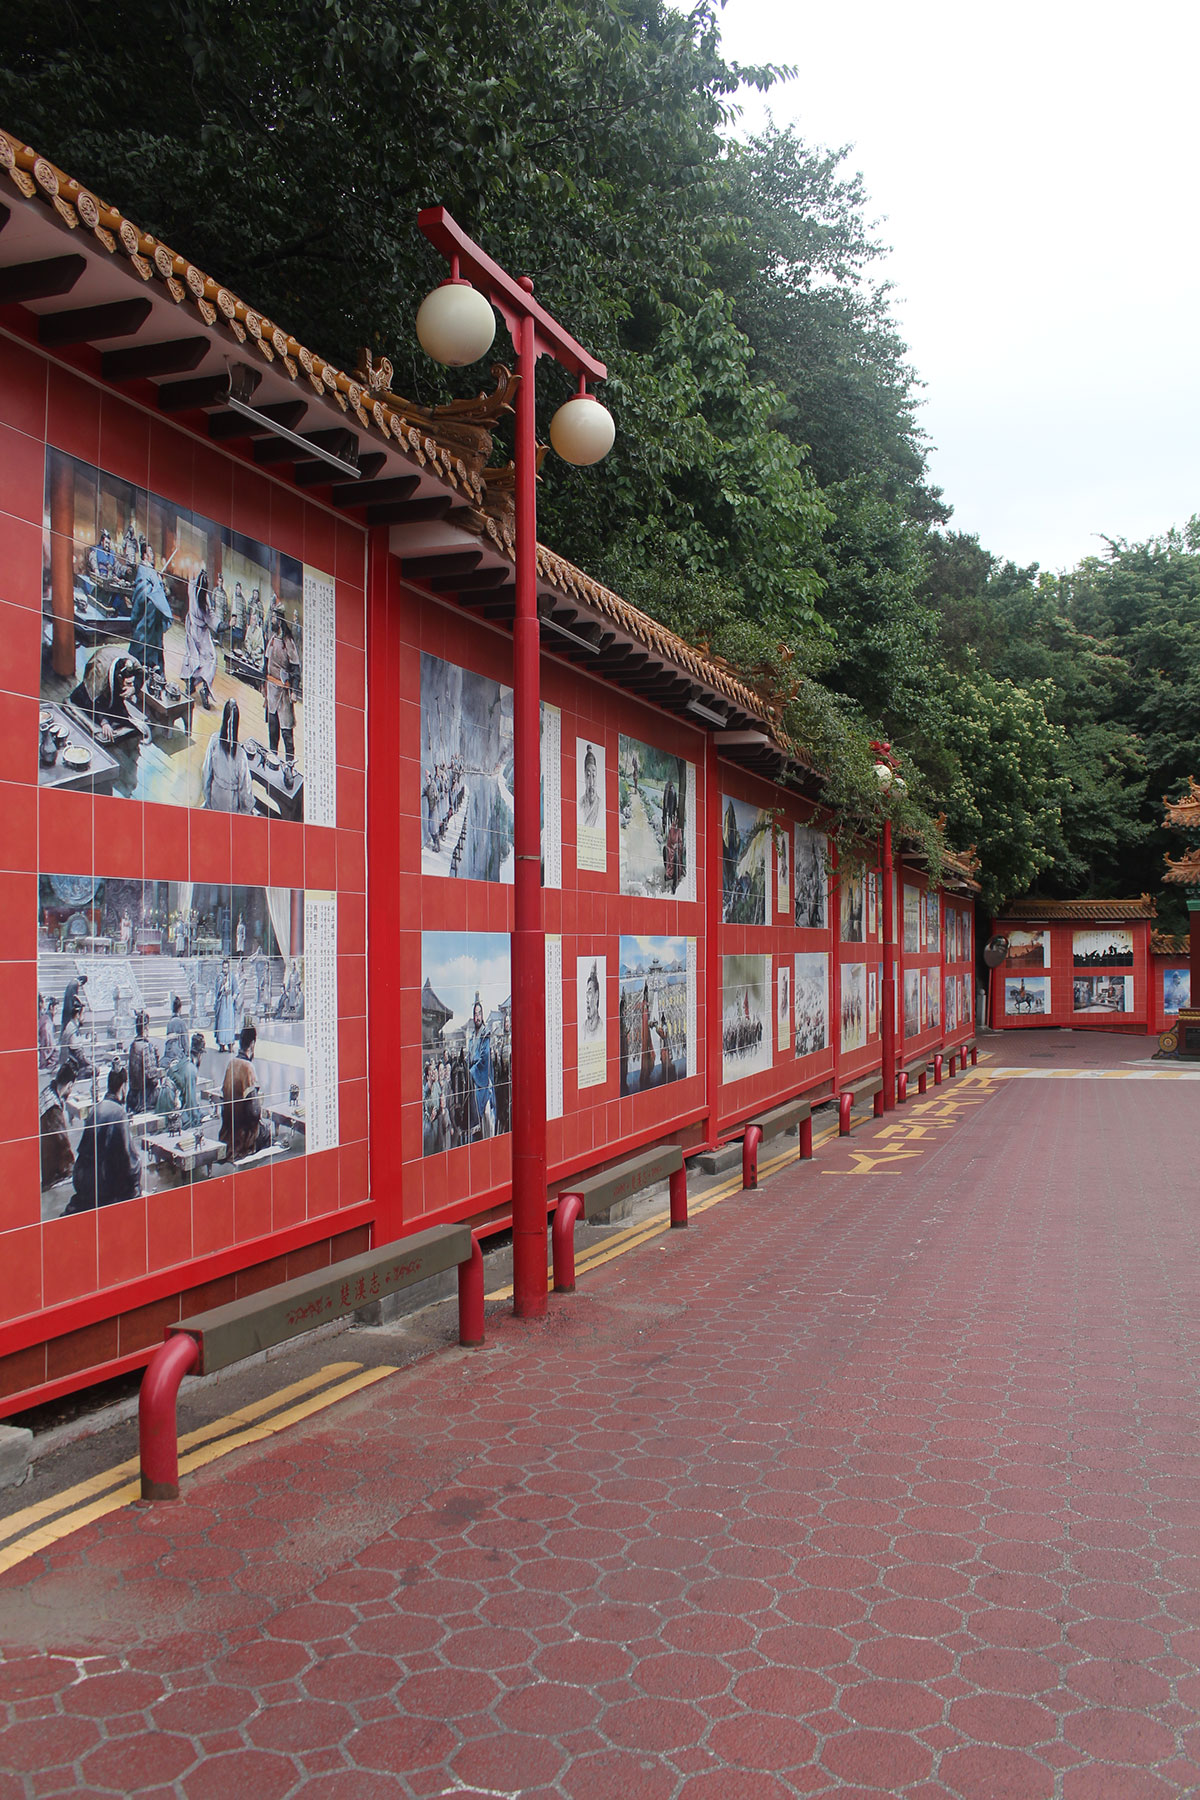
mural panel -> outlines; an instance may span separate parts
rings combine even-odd
[[[39,725],[39,785],[107,793],[141,800],[329,825],[336,823],[334,584],[331,578],[295,559],[54,449],[47,451],[44,525],[42,703]]]
[[[336,903],[333,896],[301,890],[44,874],[39,879],[36,1041],[43,1084],[39,1108],[44,1221],[210,1178],[214,1174],[302,1154],[337,1142]]]

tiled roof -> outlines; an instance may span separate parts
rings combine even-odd
[[[1190,947],[1188,937],[1152,931],[1150,943],[1151,950],[1155,955],[1175,957],[1187,957]]]
[[[1180,827],[1186,830],[1200,830],[1200,784],[1195,777],[1189,777],[1189,792],[1180,800],[1174,802],[1164,795],[1163,803],[1166,810],[1164,822],[1169,825]]]
[[[0,169],[27,200],[39,200],[69,228],[86,230],[111,256],[125,258],[144,282],[162,285],[182,311],[198,315],[206,326],[227,334],[231,347],[237,346],[284,370],[294,383],[307,383],[316,395],[332,399],[342,412],[352,413],[362,429],[384,440],[390,440],[478,505],[484,500],[484,484],[463,459],[445,448],[416,421],[376,397],[372,390],[305,346],[172,249],[150,235],[14,136],[0,129]]]
[[[1165,855],[1166,872],[1163,878],[1165,882],[1189,886],[1200,885],[1200,845],[1196,845],[1177,858]]]
[[[1144,894],[1138,898],[1124,899],[1022,900],[1010,903],[997,916],[998,922],[1009,920],[1025,920],[1050,922],[1071,920],[1117,922],[1155,918],[1157,909],[1155,896]]]

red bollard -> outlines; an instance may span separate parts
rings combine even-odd
[[[897,1077],[897,1103],[901,1105],[905,1104],[907,1100],[908,1077],[906,1071],[901,1071]]]
[[[813,1126],[811,1116],[801,1121],[799,1131],[799,1155],[801,1159],[813,1159]]]
[[[941,1052],[935,1052],[933,1059],[934,1071],[934,1082],[935,1086],[942,1084],[943,1076],[943,1057]]]
[[[918,1092],[921,1096],[927,1093],[927,1068],[923,1068],[919,1073],[918,1078]]]
[[[459,1340],[462,1347],[475,1347],[483,1344],[485,1335],[484,1314],[484,1267],[482,1251],[478,1239],[472,1235],[472,1254],[467,1261],[458,1265],[459,1310]]]
[[[851,1113],[853,1101],[853,1096],[849,1093],[844,1093],[838,1096],[839,1120],[839,1136],[849,1135],[851,1128]]]
[[[950,1079],[953,1079],[956,1073],[956,1054],[951,1052],[948,1062],[948,1068],[947,1072]]]
[[[881,1090],[873,1096],[873,1117],[878,1118],[884,1116],[885,1109],[883,1092]]]
[[[978,1062],[978,1056],[977,1047],[973,1045],[970,1050],[971,1062],[971,1067],[976,1067]]]
[[[141,1498],[145,1501],[179,1500],[177,1403],[178,1391],[183,1376],[198,1364],[200,1351],[197,1340],[184,1332],[169,1337],[155,1353],[144,1373],[139,1394],[139,1446],[141,1473]]]
[[[757,1152],[762,1139],[762,1129],[754,1124],[746,1126],[743,1138],[742,1153],[743,1190],[756,1190],[758,1185],[757,1170]]]
[[[670,1201],[670,1223],[672,1229],[688,1228],[687,1172],[685,1164],[680,1169],[672,1172],[669,1183]]]
[[[575,1224],[583,1209],[583,1197],[577,1193],[559,1194],[551,1229],[553,1260],[554,1292],[559,1293],[573,1292],[575,1288],[574,1235]]]

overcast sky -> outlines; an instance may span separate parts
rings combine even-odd
[[[953,527],[975,533],[996,554],[1058,570],[1103,549],[1102,536],[1141,540],[1200,513],[1200,114],[1195,97],[1200,58],[1200,4],[1151,0],[1119,8],[1103,0],[1011,0],[1002,8],[959,0],[849,0],[817,7],[808,0],[728,0],[721,24],[728,59],[796,64],[799,75],[767,98],[778,122],[793,122],[810,144],[851,147],[848,166],[862,172],[896,291],[896,314],[925,387],[924,426],[934,445],[930,473],[954,509]]]

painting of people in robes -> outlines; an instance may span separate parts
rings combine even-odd
[[[512,690],[498,682],[424,652],[420,660],[421,746],[420,758],[422,873],[511,884],[514,871],[513,729]]]
[[[1163,995],[1164,1011],[1169,1014],[1177,1013],[1181,1008],[1190,1007],[1190,967],[1165,968],[1163,974]]]
[[[827,897],[828,892],[827,855],[827,835],[810,827],[797,825],[794,834],[794,863],[795,881],[794,922],[797,928],[825,930],[828,922]]]
[[[794,958],[794,994],[793,998],[795,1021],[794,1049],[797,1056],[804,1056],[827,1049],[829,1041],[829,960],[828,953],[797,953]]]
[[[903,993],[904,1023],[904,1038],[909,1039],[919,1036],[921,1027],[920,1004],[920,972],[916,970],[906,970],[904,974]]]
[[[577,1085],[580,1089],[601,1085],[607,1080],[607,958],[603,955],[587,955],[577,959],[576,987],[577,1007]]]
[[[421,1086],[423,1155],[431,1156],[511,1132],[511,1003],[510,940],[507,933],[451,932],[431,931],[422,933],[422,1053]]]
[[[840,1043],[843,1056],[861,1050],[866,1046],[867,1008],[866,979],[866,965],[862,963],[842,964],[841,971]]]
[[[1133,975],[1080,975],[1076,973],[1073,978],[1073,1009],[1075,1013],[1129,1013],[1134,1009]]]
[[[694,880],[689,842],[694,840],[694,820],[689,819],[689,764],[682,758],[664,752],[631,737],[620,735],[618,753],[618,828],[620,893],[627,895],[694,899]]]
[[[295,821],[334,824],[334,608],[332,579],[294,558],[53,448],[47,452],[43,546],[41,714],[39,720],[39,785]]]
[[[915,886],[903,884],[903,929],[902,947],[905,953],[918,954],[922,948],[921,927],[921,892]]]
[[[209,1179],[212,1175],[304,1154],[308,1146],[311,1051],[306,975],[306,895],[299,889],[43,874],[38,881],[37,1040],[41,1076],[42,1218],[48,1220]]]
[[[619,1009],[618,1013],[620,1092],[623,1097],[644,1093],[685,1078],[688,1072],[688,1015],[689,1009],[687,940],[682,937],[629,936],[619,939]]]
[[[845,943],[861,943],[865,941],[865,877],[862,871],[844,871],[839,878],[840,920],[840,942]]]
[[[724,924],[763,925],[767,918],[767,895],[771,872],[771,847],[775,828],[770,813],[731,796],[722,796],[722,879]]]

